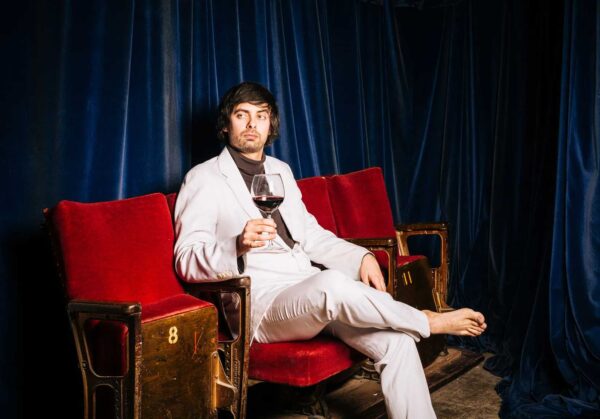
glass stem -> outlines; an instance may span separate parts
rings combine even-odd
[[[268,240],[267,246],[266,247],[267,249],[271,249],[273,247],[272,240]],[[267,215],[267,219],[272,219],[271,212],[268,212]]]

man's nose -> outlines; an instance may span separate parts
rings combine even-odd
[[[256,119],[253,117],[251,115],[248,121],[248,127],[251,128],[256,128]]]

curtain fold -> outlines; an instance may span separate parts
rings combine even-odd
[[[505,417],[600,417],[600,294],[599,290],[600,268],[600,191],[598,185],[600,169],[600,101],[600,9],[597,2],[585,3],[567,0],[565,5],[562,65],[560,121],[554,212],[554,225],[550,258],[551,262],[548,283],[541,286],[533,308],[534,314],[521,355],[521,362],[512,379],[504,382],[502,388],[505,401],[502,412]]]
[[[421,10],[399,9],[396,13],[411,91],[419,93],[411,97],[413,111],[410,117],[409,135],[398,140],[402,156],[398,188],[400,197],[410,197],[400,208],[401,217],[407,220],[446,220],[450,222],[451,272],[450,289],[451,303],[456,306],[471,306],[484,312],[488,320],[489,330],[478,340],[452,339],[454,343],[490,350],[498,355],[487,363],[497,374],[506,375],[515,367],[531,313],[532,302],[539,284],[547,278],[553,213],[552,206],[554,183],[560,64],[560,2],[514,1],[479,2],[461,1],[438,7],[428,7],[427,1]],[[432,245],[421,242],[425,252]]]

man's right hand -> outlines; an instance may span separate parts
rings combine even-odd
[[[260,219],[252,219],[247,222],[241,234],[237,238],[237,255],[240,256],[246,253],[252,248],[262,247],[266,245],[267,241],[275,239],[276,235],[276,223],[271,219],[262,218]]]

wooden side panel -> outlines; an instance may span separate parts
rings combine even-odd
[[[427,259],[423,258],[405,265],[398,267],[396,273],[393,296],[396,300],[401,301],[420,310],[427,310],[436,311],[436,307],[434,299],[434,280]],[[436,358],[445,348],[445,335],[432,335],[428,338],[420,341],[417,346],[422,363],[424,367],[432,363]]]
[[[141,377],[142,385],[142,418],[168,419],[173,418],[212,418],[217,417],[213,399],[215,390],[211,357],[217,349],[216,325],[217,325],[216,311],[212,307],[188,312],[147,323],[142,324],[143,357]]]

